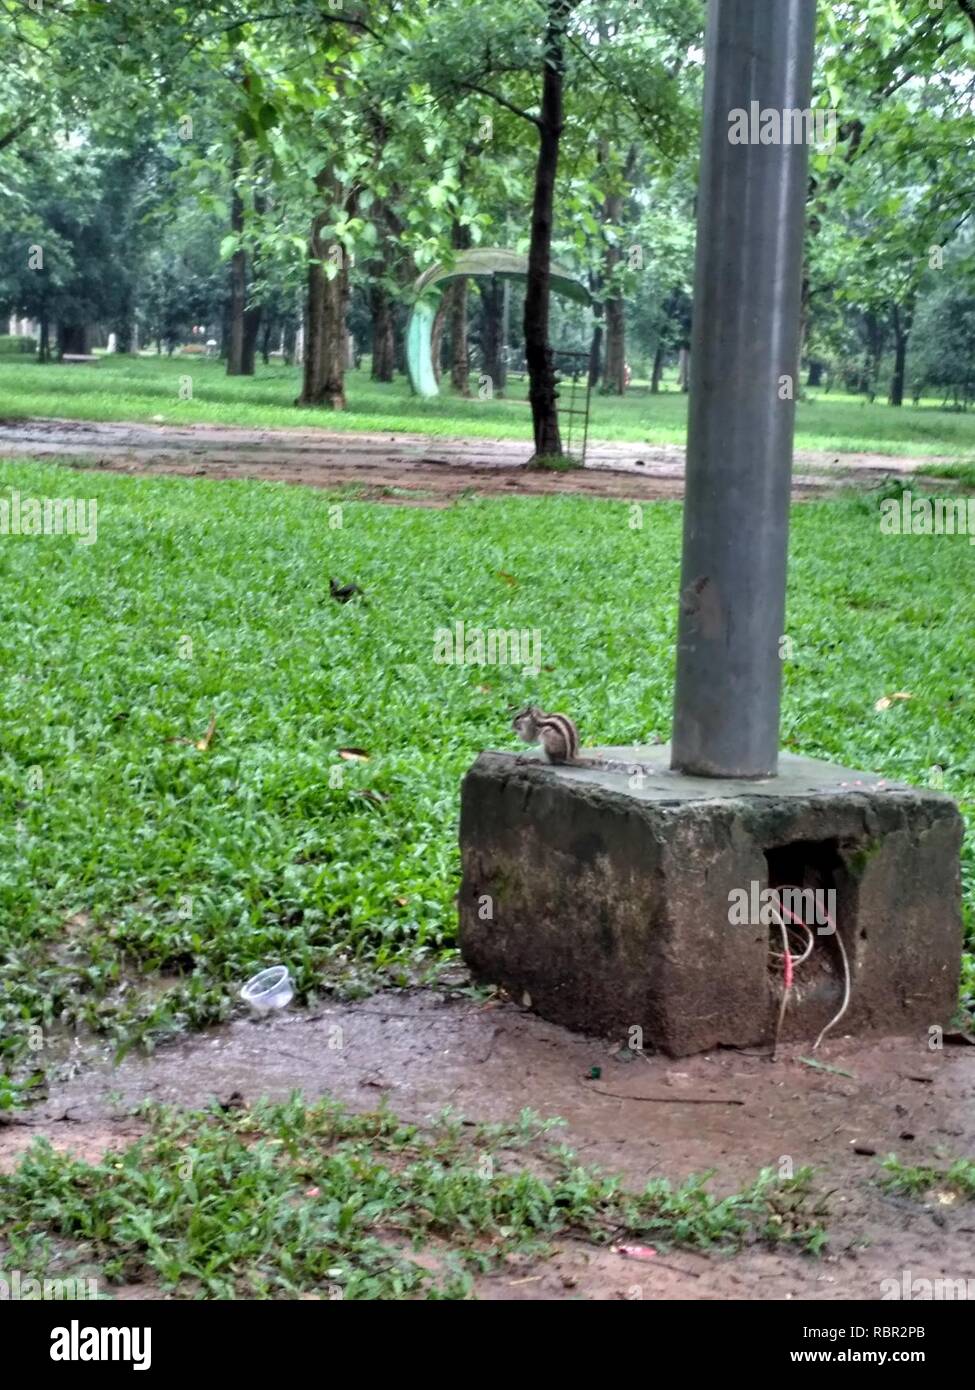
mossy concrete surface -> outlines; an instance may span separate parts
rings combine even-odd
[[[960,868],[961,816],[949,796],[822,763],[783,754],[779,776],[762,782],[689,778],[670,772],[668,748],[598,749],[630,770],[559,768],[501,753],[482,753],[465,777],[462,793],[460,931],[461,952],[477,979],[499,985],[547,1019],[579,1031],[636,1040],[677,1057],[720,1046],[756,1046],[772,1041],[782,991],[781,933],[761,906],[765,889],[789,885],[814,892],[829,911],[826,920],[811,922],[815,943],[810,957],[797,971],[781,1036],[813,1040],[843,1004],[845,971],[837,931],[849,964],[852,998],[835,1034],[908,1034],[946,1025],[956,1009],[962,938]]]

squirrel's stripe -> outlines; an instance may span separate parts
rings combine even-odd
[[[558,732],[564,741],[566,756],[569,760],[574,760],[578,753],[578,736],[573,722],[566,716],[558,714],[544,715],[538,722],[539,729],[550,729]]]

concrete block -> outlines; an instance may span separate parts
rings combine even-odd
[[[596,750],[603,757],[649,767],[640,775],[518,761],[513,754],[483,753],[467,773],[462,788],[460,931],[461,952],[477,980],[499,984],[544,1017],[571,1029],[625,1039],[632,1027],[641,1027],[643,1044],[677,1057],[719,1046],[757,1046],[771,1041],[781,993],[781,962],[770,957],[781,935],[761,908],[763,890],[787,885],[820,893],[835,909],[828,922],[815,923],[813,954],[799,969],[782,1036],[811,1041],[842,1005],[844,981],[837,931],[846,949],[852,983],[851,1004],[836,1034],[905,1034],[947,1024],[957,1005],[962,934],[959,854],[963,823],[954,802],[943,794],[784,754],[779,777],[762,782],[690,778],[671,772],[666,747]]]

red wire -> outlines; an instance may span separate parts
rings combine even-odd
[[[792,988],[794,975],[792,958],[786,943],[784,953],[784,985],[787,992]],[[803,920],[783,904],[780,891],[776,889],[778,897],[779,911],[786,916],[796,925],[803,926]],[[827,922],[832,928],[835,934],[836,927],[828,913],[825,913]]]

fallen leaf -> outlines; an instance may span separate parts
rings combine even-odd
[[[889,696],[884,696],[877,700],[874,707],[876,711],[882,711],[891,707],[894,701],[905,701],[913,698],[912,693],[900,691],[901,692],[895,692]]]
[[[210,723],[204,736],[194,744],[199,751],[207,751],[213,739],[216,729],[216,716],[215,712],[211,717]]]
[[[514,576],[502,570],[496,572],[498,576],[510,585],[517,586],[518,582]]]
[[[339,749],[339,756],[346,760],[355,760],[364,761],[369,760],[369,755],[366,750],[359,748],[351,747]]]
[[[216,716],[214,712],[206,732],[201,739],[193,739],[185,737],[171,737],[166,742],[182,743],[202,751],[208,750],[214,737],[216,729]]]

